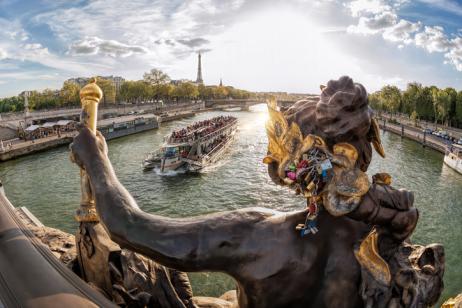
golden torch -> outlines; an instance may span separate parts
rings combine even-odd
[[[80,118],[81,123],[87,127],[96,135],[97,111],[97,105],[103,96],[103,92],[96,83],[96,78],[93,78],[90,83],[83,87],[80,92],[80,97],[82,105],[81,117]],[[80,169],[81,177],[81,198],[80,207],[77,211],[76,216],[76,220],[80,222],[99,222],[95,207],[95,203],[88,177],[84,169]]]

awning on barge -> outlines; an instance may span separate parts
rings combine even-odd
[[[40,128],[40,126],[38,125],[31,125],[25,129],[25,131],[30,132],[32,132]]]
[[[56,122],[47,122],[43,124],[40,126],[43,128],[51,128],[56,125]]]

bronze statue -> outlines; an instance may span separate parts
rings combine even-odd
[[[372,146],[383,155],[377,124],[368,105],[367,94],[363,86],[355,83],[347,76],[323,86],[320,102],[300,101],[285,112],[278,111],[275,106],[270,104],[270,120],[267,126],[269,141],[268,155],[263,161],[268,164],[269,175],[277,184],[288,185],[307,198],[307,209],[288,213],[261,208],[251,208],[183,219],[173,219],[145,213],[139,209],[134,199],[118,180],[107,155],[107,146],[101,134],[94,135],[89,129],[83,128],[71,146],[73,159],[88,175],[98,214],[113,241],[123,247],[144,255],[163,265],[183,271],[215,271],[227,273],[236,280],[239,307],[407,307],[430,306],[436,302],[442,290],[442,277],[444,270],[444,251],[441,245],[431,245],[426,247],[410,245],[408,239],[417,224],[418,212],[413,206],[413,194],[404,190],[396,190],[390,186],[391,178],[386,174],[376,174],[371,184],[366,174],[372,155]],[[315,160],[320,163],[303,174]]]

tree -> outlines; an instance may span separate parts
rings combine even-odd
[[[376,93],[369,94],[368,97],[369,103],[372,108],[377,111],[381,111],[383,110],[383,106],[381,103],[380,96],[380,92],[374,92]]]
[[[175,86],[169,83],[165,84],[162,84],[158,86],[158,91],[159,99],[160,97],[163,101],[167,101],[171,100],[174,95],[175,90]]]
[[[19,112],[24,110],[24,97],[22,96],[13,96],[15,97],[11,97],[0,99],[0,112]]]
[[[418,115],[421,119],[424,119],[430,121],[434,120],[435,116],[433,105],[432,96],[432,91],[430,87],[424,87],[420,89],[420,95],[418,96],[418,100],[415,105],[415,109]]]
[[[194,84],[190,82],[181,82],[175,89],[174,95],[179,98],[182,99],[193,99],[198,97],[199,96],[199,92],[198,87]]]
[[[455,120],[456,111],[457,95],[458,94],[456,90],[453,88],[449,87],[444,90],[449,95],[450,99],[450,103],[448,107],[447,114],[447,121],[449,125],[451,125],[453,120]]]
[[[122,84],[120,90],[119,94],[124,101],[132,103],[138,103],[138,102],[152,98],[153,92],[150,86],[146,82],[139,80],[141,81],[127,81]]]
[[[97,84],[101,89],[103,92],[103,96],[102,103],[105,104],[115,104],[116,98],[116,90],[114,82],[110,80],[101,78],[97,78]]]
[[[170,82],[170,77],[166,74],[160,70],[155,68],[150,70],[150,72],[144,73],[143,78],[143,80],[147,83],[151,85],[156,85],[165,84]]]
[[[63,85],[62,90],[61,88],[60,94],[62,101],[62,105],[69,105],[69,106],[73,105],[77,105],[80,103],[80,99],[79,94],[81,87],[77,84],[72,82],[66,81]]]
[[[417,104],[419,104],[421,97],[422,87],[420,84],[416,83],[408,83],[406,91],[403,92],[402,97],[402,102],[400,110],[400,112],[404,113],[408,115],[411,115],[413,111],[416,111],[416,108]]]
[[[459,91],[457,95],[456,105],[455,112],[455,118],[458,126],[461,127],[462,125],[462,91]]]
[[[388,85],[388,86],[383,87],[380,92],[380,98],[381,102],[384,107],[384,109],[391,113],[392,116],[398,111],[401,104],[402,99],[400,89],[395,86]]]
[[[417,126],[418,115],[416,111],[414,110],[410,116],[411,121],[412,121],[414,126]]]
[[[443,124],[447,123],[451,101],[451,97],[449,93],[447,91],[439,89],[435,87],[432,91],[433,102],[435,113],[435,124],[437,124],[438,119],[440,120],[442,124]]]
[[[224,99],[224,98],[228,97],[229,91],[226,87],[220,86],[216,86],[218,87],[214,87],[214,98]]]

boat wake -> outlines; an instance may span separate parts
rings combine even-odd
[[[175,170],[169,170],[161,171],[160,168],[155,168],[151,170],[156,174],[160,176],[176,176],[181,174],[185,174],[187,171],[186,169],[182,168]]]

